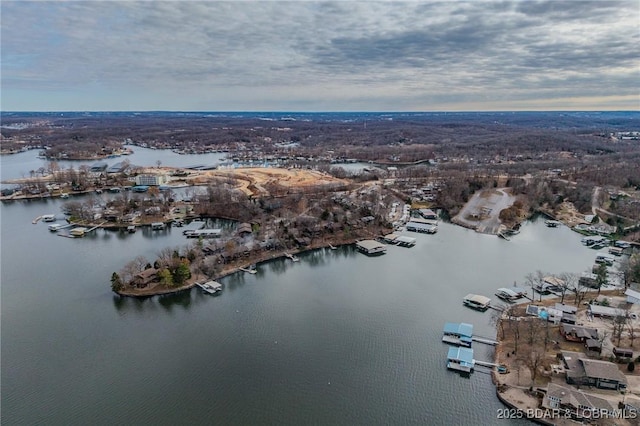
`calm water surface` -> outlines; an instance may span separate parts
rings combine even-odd
[[[61,200],[8,203],[1,206],[2,392],[2,424],[506,424],[495,419],[499,403],[488,375],[479,370],[467,379],[445,369],[446,346],[440,342],[442,326],[448,320],[474,323],[477,334],[496,336],[488,315],[464,308],[460,300],[469,292],[492,296],[496,288],[522,282],[524,275],[537,269],[551,272],[582,271],[591,266],[596,252],[580,245],[580,236],[563,227],[551,230],[540,221],[524,224],[521,233],[509,242],[443,223],[437,235],[411,234],[419,240],[415,248],[390,247],[383,257],[369,258],[349,248],[315,251],[301,256],[301,263],[277,260],[259,266],[257,275],[235,274],[222,280],[226,287],[221,297],[206,296],[196,289],[176,296],[140,300],[116,298],[109,290],[109,275],[138,253],[152,259],[163,248],[187,243],[179,229],[153,233],[148,230],[131,235],[100,230],[85,239],[66,239],[51,234],[43,222],[33,226],[30,220],[41,214],[60,211]],[[492,348],[475,345],[476,359],[491,360]]]

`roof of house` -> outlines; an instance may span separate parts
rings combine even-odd
[[[586,375],[589,377],[616,381],[620,383],[627,383],[627,380],[625,376],[618,368],[616,364],[606,361],[596,360],[583,358],[581,359]]]
[[[618,316],[625,316],[625,311],[621,309],[605,306],[595,305],[591,304],[588,308],[593,315],[607,316],[611,317]]]
[[[607,400],[594,395],[583,393],[585,392],[568,387],[552,383],[549,383],[547,390],[547,398],[555,398],[559,399],[562,405],[568,405],[577,408],[588,408],[600,410],[601,409],[605,409],[608,411],[612,411],[615,407]]]
[[[598,339],[598,330],[594,328],[589,328],[573,324],[569,324],[563,323],[562,325],[564,334],[570,334],[580,338],[594,339]]]
[[[154,268],[148,268],[144,270],[135,275],[135,279],[136,279],[143,282],[148,282],[152,280],[156,277],[158,270]]]
[[[627,289],[624,294],[627,296],[640,300],[640,292],[631,289]]]
[[[558,303],[555,304],[555,309],[560,310],[565,313],[574,314],[576,314],[578,308],[575,306]]]

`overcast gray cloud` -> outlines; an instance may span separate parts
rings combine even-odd
[[[53,2],[2,1],[2,96],[2,110],[464,110],[557,109],[639,109],[640,41],[639,31],[640,9],[639,1],[555,1],[335,2],[202,2],[192,1],[146,2],[85,1]]]

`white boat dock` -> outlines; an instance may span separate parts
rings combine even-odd
[[[285,256],[290,259],[294,262],[299,262],[297,261],[301,260],[294,255],[287,253],[285,253]]]
[[[368,255],[373,255],[384,254],[386,251],[386,246],[374,240],[364,240],[356,242],[356,246],[359,251]]]
[[[204,291],[209,294],[216,294],[222,291],[222,284],[219,283],[215,281],[209,281],[203,284],[199,283],[195,284],[202,289]]]
[[[473,358],[474,350],[470,348],[458,347],[451,347],[448,352],[447,359],[447,368],[453,370],[459,371],[463,373],[469,373],[473,372],[475,361]]]
[[[257,271],[254,266],[253,268],[239,268],[239,270],[244,272],[252,274],[256,274],[257,272]]]

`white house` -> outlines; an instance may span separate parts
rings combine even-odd
[[[627,289],[624,294],[628,297],[626,299],[627,303],[637,304],[640,303],[640,292],[631,289]]]

